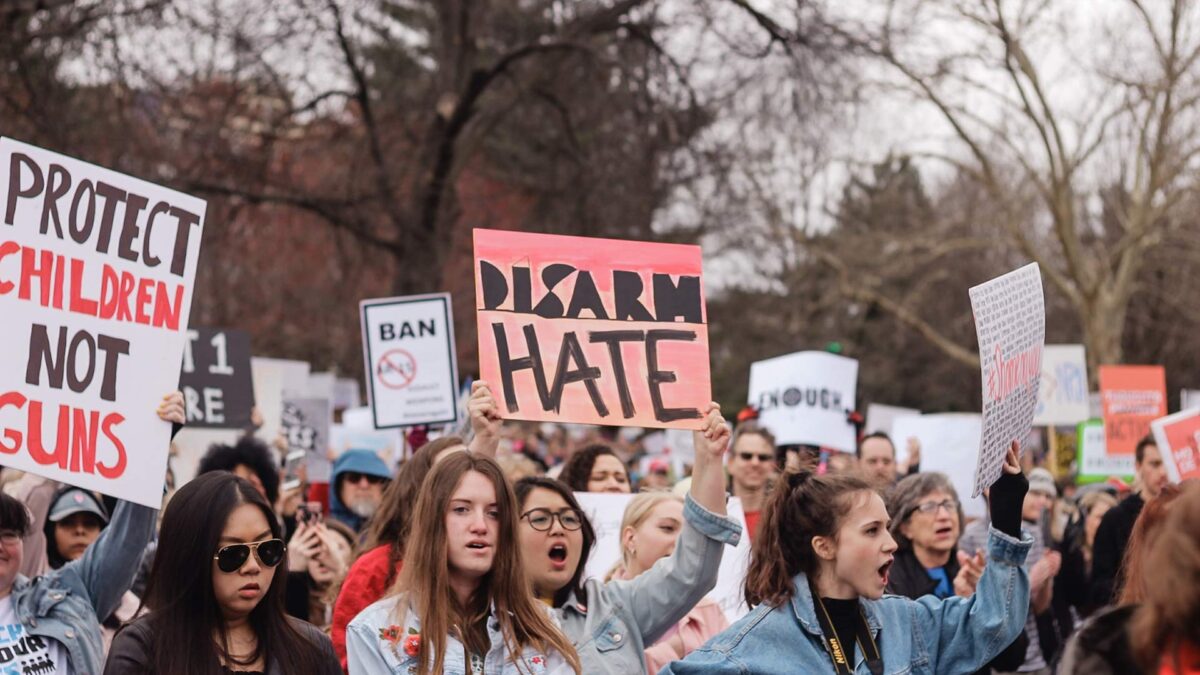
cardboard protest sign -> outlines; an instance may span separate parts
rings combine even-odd
[[[983,425],[972,495],[977,497],[1000,476],[1005,456],[1013,440],[1022,442],[1029,436],[1038,399],[1042,355],[1045,337],[1045,312],[1041,276],[1037,264],[1033,263],[969,289],[979,347],[982,378]]]
[[[711,400],[706,310],[701,279],[701,251],[695,246],[559,236],[475,229],[474,236],[481,378],[489,382],[505,417],[515,419],[649,427],[701,428],[703,412]]]
[[[620,560],[622,547],[620,527],[627,504],[635,495],[627,494],[575,492],[575,496],[596,533],[596,541],[585,567],[585,578],[604,579]],[[738,497],[730,497],[726,509],[728,516],[742,523],[743,533],[738,545],[732,549],[726,548],[719,567],[717,584],[708,596],[720,604],[728,620],[732,623],[748,612],[742,592],[743,584],[750,557],[751,540],[746,534],[744,513]]]
[[[1158,419],[1150,424],[1169,479],[1176,484],[1188,479],[1200,478],[1200,407],[1186,410]]]
[[[228,428],[241,429],[249,426],[254,405],[254,394],[251,369],[250,339],[248,333],[238,330],[207,328],[196,328],[188,331],[180,377],[180,389],[184,396],[188,427],[196,428]]]
[[[326,399],[304,398],[290,398],[283,401],[280,429],[286,441],[289,453],[304,452],[307,471],[307,481],[312,482],[326,482],[330,481],[331,467],[329,459],[331,414],[330,402]]]
[[[858,361],[821,351],[805,351],[751,363],[748,395],[749,403],[759,411],[759,422],[772,431],[779,445],[808,444],[851,452],[856,451],[856,429],[847,419],[847,413],[855,408]]]
[[[1077,426],[1078,482],[1082,484],[1107,480],[1111,476],[1117,476],[1129,481],[1133,478],[1135,471],[1135,454],[1110,454],[1107,450],[1105,424],[1101,419],[1091,419]]]
[[[892,426],[895,419],[905,416],[920,415],[921,411],[917,409],[874,403],[870,403],[867,408],[864,430],[868,433],[882,432],[892,436]]]
[[[457,423],[459,397],[457,367],[450,294],[441,293],[361,301],[360,306],[368,394],[376,429]]]
[[[1046,345],[1043,353],[1040,388],[1033,424],[1037,426],[1073,426],[1088,419],[1088,390],[1086,357],[1083,345]]]
[[[164,395],[176,390],[185,341],[206,205],[202,200],[141,180],[6,138],[0,138],[0,315],[5,322],[0,337],[0,456],[2,464],[156,508],[161,504],[171,425],[159,419],[155,412]]]
[[[1106,441],[1106,452],[1110,455],[1133,455],[1138,441],[1150,432],[1150,422],[1167,414],[1165,371],[1162,366],[1120,365],[1104,365],[1099,368],[1100,385]]]
[[[916,438],[921,445],[921,459],[920,468],[922,472],[936,471],[946,474],[955,488],[967,517],[982,517],[986,515],[986,508],[982,497],[971,495],[975,478],[974,466],[969,459],[979,447],[982,430],[982,417],[976,414],[956,413],[898,417],[893,421],[892,434],[899,445],[905,444],[903,439]]]

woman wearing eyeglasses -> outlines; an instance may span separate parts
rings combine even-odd
[[[646,673],[645,649],[672,628],[715,586],[724,544],[736,545],[742,533],[741,525],[726,516],[722,456],[729,442],[729,430],[715,403],[706,411],[703,430],[693,433],[696,457],[690,491],[683,509],[683,523],[674,552],[634,579],[604,582],[595,578],[584,581],[584,568],[596,536],[569,488],[560,482],[544,478],[524,478],[515,485],[520,508],[519,540],[524,568],[535,593],[554,609],[564,632],[576,645],[584,674],[612,674]]]
[[[960,573],[969,574],[970,566],[964,571],[957,555],[957,544],[964,519],[955,488],[943,473],[929,472],[911,475],[900,481],[889,495],[888,512],[894,516],[888,527],[898,547],[885,592],[914,599],[931,594],[942,599],[955,595],[955,582]]]
[[[285,552],[280,526],[265,498],[248,481],[226,472],[213,472],[201,475],[181,488],[172,498],[163,515],[160,540],[143,603],[150,612],[123,628],[114,640],[104,672],[115,674],[138,673],[170,673],[174,675],[219,675],[232,672],[273,674],[308,673],[335,675],[341,672],[328,637],[309,624],[287,616],[284,610]]]

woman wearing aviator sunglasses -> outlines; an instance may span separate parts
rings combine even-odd
[[[741,525],[726,516],[722,456],[729,442],[729,429],[714,402],[706,412],[703,429],[692,434],[696,456],[690,492],[682,511],[683,523],[674,552],[634,579],[608,581],[583,578],[587,559],[596,536],[567,485],[545,478],[524,478],[516,484],[522,519],[518,529],[523,565],[535,593],[554,608],[564,633],[576,644],[584,674],[608,673],[625,675],[647,672],[644,650],[671,629],[715,586],[724,544],[736,545],[742,533]]]
[[[181,488],[171,499],[163,515],[160,540],[144,599],[148,613],[125,627],[114,640],[104,673],[170,673],[174,675],[217,675],[233,672],[276,674],[295,673],[337,674],[341,671],[329,639],[309,624],[287,616],[284,610],[285,549],[279,524],[265,498],[248,481],[226,472],[213,472],[201,475]]]

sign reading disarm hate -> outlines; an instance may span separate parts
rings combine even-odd
[[[177,387],[205,213],[204,201],[125,175],[9,139],[0,139],[0,314],[6,322],[0,340],[0,464],[158,508],[161,503],[171,427],[154,413],[164,396]]]
[[[534,234],[476,229],[474,235],[480,367],[482,378],[489,382],[505,418],[668,428],[699,428],[711,395],[706,314],[701,275],[701,252],[697,246]]]

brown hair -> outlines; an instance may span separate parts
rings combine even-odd
[[[1130,645],[1135,657],[1148,673],[1158,669],[1160,655],[1173,654],[1175,672],[1181,673],[1185,671],[1180,662],[1180,646],[1186,642],[1200,646],[1200,538],[1197,534],[1196,523],[1200,521],[1200,482],[1190,481],[1183,485],[1159,529],[1152,548],[1145,555],[1145,569],[1155,571],[1142,580],[1143,601],[1132,617],[1129,632]]]
[[[794,593],[793,578],[801,571],[813,579],[820,568],[811,540],[817,536],[836,538],[841,521],[853,507],[855,493],[874,493],[870,485],[860,477],[848,474],[819,476],[807,471],[788,473],[777,483],[766,504],[752,546],[751,559],[745,582],[745,599],[751,607],[764,603],[776,607],[790,600]]]
[[[1172,503],[1180,494],[1178,487],[1172,484],[1167,484],[1158,496],[1145,504],[1132,529],[1121,567],[1123,579],[1118,601],[1118,605],[1130,605],[1142,602],[1146,594],[1146,575],[1143,571],[1151,568],[1147,567],[1146,558],[1156,543]]]
[[[420,491],[404,556],[404,566],[390,594],[405,594],[404,601],[396,606],[400,615],[406,606],[420,617],[423,633],[418,656],[418,673],[443,673],[447,636],[456,628],[462,642],[469,647],[487,643],[486,620],[490,607],[494,606],[506,647],[512,659],[520,667],[519,655],[527,645],[544,652],[557,651],[570,663],[576,673],[581,672],[578,655],[570,642],[551,621],[546,609],[534,597],[520,561],[520,547],[517,541],[517,504],[515,496],[497,463],[489,457],[468,453],[456,453],[434,465]],[[450,586],[446,526],[446,516],[452,496],[465,474],[472,471],[483,474],[495,487],[499,529],[498,543],[490,572],[483,579],[467,607],[460,607]]]
[[[592,444],[578,450],[568,458],[559,475],[559,480],[575,491],[582,492],[588,491],[588,483],[597,458],[602,455],[610,455],[618,459],[624,469],[625,464],[610,446],[603,444]]]
[[[391,481],[383,493],[380,506],[366,525],[366,533],[361,547],[355,558],[382,545],[389,545],[389,585],[394,579],[395,570],[402,558],[414,508],[422,483],[432,467],[438,454],[447,449],[459,445],[465,446],[465,441],[459,436],[447,436],[428,442],[415,451],[412,457],[402,464],[395,479]]]

